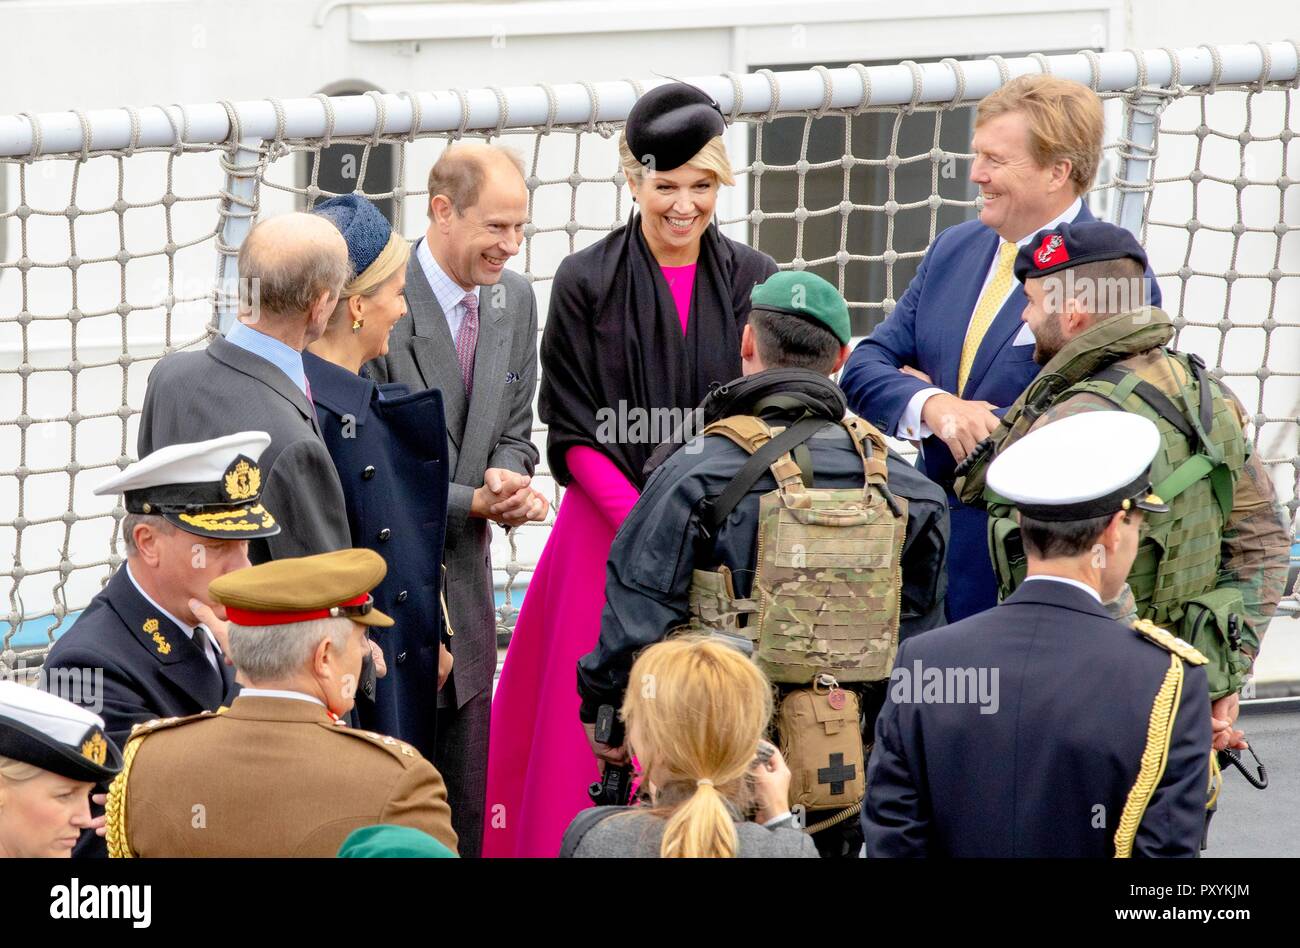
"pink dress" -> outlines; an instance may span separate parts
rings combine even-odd
[[[577,445],[564,456],[574,479],[565,490],[553,530],[528,586],[493,701],[483,848],[485,857],[553,857],[558,854],[564,831],[578,811],[592,805],[586,790],[599,774],[578,715],[579,701],[576,691],[576,662],[597,645],[603,608],[606,559],[618,528],[637,500],[638,492],[611,460],[594,448]],[[662,268],[674,298],[685,334],[695,266]]]

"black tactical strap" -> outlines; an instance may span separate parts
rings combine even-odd
[[[1165,394],[1147,381],[1138,381],[1132,390],[1165,420],[1173,426],[1195,447],[1201,440],[1198,434],[1183,414]],[[1123,383],[1130,372],[1111,366],[1094,374],[1092,378],[1117,384]]]
[[[1208,439],[1213,421],[1213,401],[1212,396],[1206,375],[1204,362],[1199,355],[1189,353],[1187,357],[1190,364],[1199,389],[1199,419],[1203,435]]]
[[[709,538],[716,536],[718,529],[773,463],[785,454],[808,440],[825,425],[834,423],[827,417],[801,419],[754,452],[721,493],[711,500],[706,498],[699,506],[700,522]]]

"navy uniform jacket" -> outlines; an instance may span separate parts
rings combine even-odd
[[[899,649],[885,704],[876,722],[875,746],[867,767],[867,792],[862,817],[868,857],[1112,857],[1120,816],[1140,769],[1153,702],[1171,664],[1171,653],[1109,616],[1087,592],[1057,581],[1031,580],[998,607],[907,641]],[[1204,827],[1212,740],[1205,668],[1187,664],[1166,767],[1140,822],[1132,850],[1133,856],[1196,856]],[[952,668],[984,673],[991,701],[958,700],[953,688],[925,694],[926,668],[957,683]]]
[[[600,704],[620,704],[635,655],[685,622],[689,614],[688,595],[693,571],[726,565],[733,571],[735,596],[750,596],[756,559],[757,517],[761,496],[777,488],[770,471],[763,474],[721,527],[712,545],[702,545],[703,530],[695,508],[704,497],[719,494],[750,457],[744,450],[723,436],[699,436],[678,450],[656,470],[614,539],[607,566],[606,599],[598,645],[578,663],[581,720],[594,722]],[[886,461],[890,490],[909,502],[902,562],[903,581],[900,638],[942,624],[948,522],[943,492],[892,451]],[[808,442],[816,488],[862,487],[862,461],[843,426],[831,423],[819,430]],[[769,423],[788,424],[788,420],[764,412]]]
[[[839,378],[850,409],[885,433],[897,437],[899,420],[913,395],[932,385],[897,370],[906,364],[927,373],[936,387],[965,399],[987,401],[999,407],[998,414],[1014,402],[1038,373],[1032,337],[1021,336],[1026,296],[1017,282],[982,339],[963,391],[956,392],[961,352],[969,322],[1001,238],[978,219],[951,226],[936,236],[912,281],[890,314],[854,349]],[[966,506],[952,494],[955,461],[947,445],[935,434],[922,441],[919,468],[948,492],[952,516],[952,561],[962,563],[963,581],[949,586],[948,617],[953,622],[997,604],[997,589],[987,548],[987,515],[983,510]],[[1160,305],[1159,290],[1149,268],[1147,274],[1152,305]],[[1085,201],[1073,223],[1095,220]]]
[[[192,715],[230,704],[238,691],[233,669],[218,658],[219,674],[183,630],[143,598],[129,577],[124,563],[67,632],[56,641],[44,664],[44,688],[96,713],[104,719],[106,734],[123,749],[133,725],[154,719]],[[105,856],[104,840],[89,832],[83,834],[74,854]],[[102,669],[102,688],[96,678]]]
[[[373,700],[358,700],[357,709],[362,727],[413,744],[427,760],[435,759],[437,676],[442,615],[440,606],[441,566],[447,520],[448,484],[447,444],[441,391],[434,389],[408,394],[404,384],[383,385],[383,398],[374,382],[305,351],[303,359],[324,440],[341,481],[352,545],[379,552],[389,568],[384,580],[372,593],[377,607],[395,620],[394,627],[373,631],[372,638],[381,646],[389,672],[375,682]]]

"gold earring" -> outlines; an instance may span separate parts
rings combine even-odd
[[[355,334],[359,333],[364,324],[364,320],[359,318],[354,318],[351,328],[353,333]]]

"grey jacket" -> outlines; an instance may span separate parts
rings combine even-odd
[[[476,348],[472,398],[467,399],[449,326],[412,247],[404,293],[410,318],[398,321],[390,338],[388,354],[367,364],[372,378],[381,383],[402,382],[413,391],[434,388],[442,390],[448,437],[449,493],[445,552],[447,613],[454,635],[450,646],[455,662],[452,678],[458,707],[491,685],[496,664],[495,601],[491,566],[489,521],[469,516],[474,490],[483,484],[484,472],[493,466],[532,475],[540,455],[532,441],[533,401],[537,380],[537,308],[533,290],[524,276],[505,270],[498,285],[481,287],[479,335]]]
[[[575,858],[658,858],[666,820],[649,812],[619,807],[601,807],[591,811],[583,811],[566,832],[563,849]],[[737,822],[738,858],[818,858],[819,854],[811,836],[788,825],[770,828],[751,822]]]
[[[167,445],[206,440],[243,431],[265,430],[273,439],[258,461],[264,477],[261,501],[282,526],[280,535],[250,542],[249,556],[254,565],[271,559],[317,554],[351,546],[342,487],[321,435],[314,408],[293,382],[277,366],[217,336],[203,351],[176,352],[163,357],[150,373],[136,447],[140,458]]]

